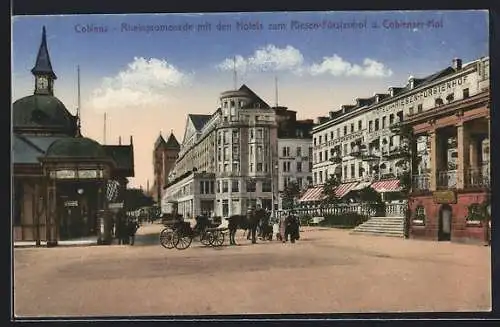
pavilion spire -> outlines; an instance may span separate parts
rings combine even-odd
[[[46,29],[43,25],[42,34],[42,38],[41,42],[37,56],[35,65],[31,71],[34,75],[47,75],[53,79],[58,79],[52,68],[49,54],[48,49],[46,37]]]

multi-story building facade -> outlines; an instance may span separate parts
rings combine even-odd
[[[412,188],[409,201],[410,216],[410,237],[436,240],[469,241],[487,241],[488,223],[490,219],[490,138],[490,108],[491,104],[489,82],[489,58],[485,57],[462,66],[461,61],[457,59],[453,68],[448,70],[448,74],[409,96],[420,100],[423,110],[410,112],[405,118],[404,124],[412,127],[413,133],[418,141],[413,143],[413,165]],[[424,169],[419,166],[422,151],[427,153],[430,158],[428,166]]]
[[[164,201],[177,201],[180,214],[193,217],[209,209],[208,201],[213,201],[212,214],[223,217],[246,212],[247,208],[254,207],[258,204],[265,208],[276,209],[277,198],[276,193],[278,173],[275,169],[277,158],[277,127],[274,110],[244,84],[240,89],[223,92],[220,97],[220,107],[211,115],[189,115],[178,159],[172,172],[163,197]]]
[[[166,142],[161,133],[155,143],[153,153],[154,179],[153,187],[150,191],[154,200],[158,203],[161,201],[163,188],[167,183],[169,174],[175,165],[180,149],[180,145],[172,131]]]
[[[458,99],[463,96],[471,94],[478,87],[473,85],[477,79],[463,73],[472,70],[477,66],[475,62],[462,66],[460,59],[454,59],[451,66],[424,78],[410,77],[404,87],[390,87],[387,94],[376,94],[368,98],[356,98],[356,105],[343,105],[339,111],[331,112],[329,117],[320,117],[320,124],[313,128],[313,183],[315,187],[309,189],[300,200],[304,203],[319,201],[323,196],[321,192],[323,183],[333,174],[343,183],[337,188],[337,196],[341,197],[354,190],[369,186],[387,196],[396,194],[400,189],[398,176],[411,168],[406,157],[410,148],[394,129],[395,124],[402,122],[405,117],[419,114],[429,109]],[[418,157],[414,169],[420,173],[429,169],[430,158],[428,149],[429,141],[424,137],[417,137]],[[447,153],[451,165],[455,159],[456,152],[452,148]]]
[[[285,107],[274,107],[278,128],[278,165],[277,169],[279,173],[278,180],[278,193],[281,195],[290,182],[296,182],[300,190],[307,189],[312,183],[312,155],[313,151],[312,144],[312,129],[314,125],[313,120],[296,120],[296,111],[289,110]],[[278,196],[278,209],[283,210],[282,197]]]

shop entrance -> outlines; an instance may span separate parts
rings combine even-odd
[[[98,190],[96,184],[89,182],[59,182],[57,186],[57,203],[59,223],[59,239],[64,240],[75,239],[85,237],[93,236],[97,235],[97,194]]]
[[[438,241],[450,241],[451,239],[451,233],[452,211],[452,207],[447,204],[443,204],[440,209],[439,212],[439,224],[438,237]]]

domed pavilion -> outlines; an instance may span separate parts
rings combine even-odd
[[[73,115],[58,98],[54,96],[54,82],[57,78],[52,68],[47,46],[45,26],[43,27],[42,38],[35,65],[31,71],[34,76],[35,86],[34,94],[19,99],[13,103],[13,166],[14,170],[13,183],[13,241],[34,241],[38,245],[45,241],[48,247],[57,245],[58,241],[90,237],[97,237],[99,243],[109,243],[113,218],[119,210],[126,210],[126,206],[123,202],[123,194],[128,182],[127,177],[134,177],[134,161],[132,136],[129,145],[101,145],[96,141],[81,135],[79,114]]]

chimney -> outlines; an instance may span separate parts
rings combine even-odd
[[[130,145],[133,145],[133,137],[131,134],[130,139]]]
[[[452,61],[452,68],[456,70],[461,70],[462,66],[462,60],[458,58],[454,58]]]
[[[121,145],[121,136],[119,136],[119,145]]]
[[[409,76],[408,81],[409,88],[412,89],[414,88],[414,78],[413,76]]]
[[[334,111],[330,111],[329,114],[329,118],[332,119],[335,117],[335,112]]]

